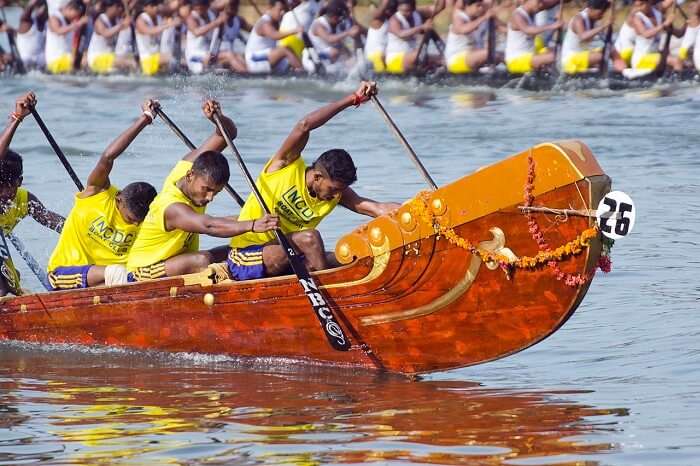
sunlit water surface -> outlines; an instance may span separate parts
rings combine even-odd
[[[612,274],[596,277],[579,311],[552,337],[532,348],[499,362],[433,375],[419,382],[369,375],[288,366],[284,361],[259,361],[253,366],[222,358],[4,344],[0,348],[0,464],[357,464],[700,464],[700,318],[698,310],[700,164],[698,160],[700,89],[690,85],[629,92],[589,91],[538,94],[463,88],[437,89],[409,83],[383,85],[381,97],[439,185],[543,141],[572,138],[586,141],[618,189],[628,192],[637,202],[638,216],[634,234],[614,245]],[[200,104],[208,96],[216,97],[239,126],[238,148],[256,173],[302,115],[352,90],[356,83],[327,84],[292,80],[228,80],[218,77],[152,80],[137,78],[55,78],[33,75],[0,81],[0,111],[10,111],[15,96],[31,88],[39,95],[39,111],[81,178],[85,178],[105,146],[139,114],[139,101],[153,96],[194,141],[203,141],[213,126],[201,116]],[[348,110],[313,133],[305,155],[309,160],[331,147],[347,148],[359,167],[358,191],[375,199],[404,201],[425,185],[379,115],[370,105]],[[51,208],[67,214],[75,189],[31,118],[20,126],[12,147],[25,155],[25,185]],[[185,149],[160,121],[146,129],[117,162],[111,179],[118,186],[140,178],[158,185]],[[57,237],[26,219],[16,230],[40,262],[46,263]],[[364,220],[340,208],[321,225],[329,248],[338,237]],[[222,193],[210,209],[215,214],[235,214],[233,203]],[[245,194],[248,190],[234,169],[231,184]],[[39,286],[25,268],[28,285]],[[220,244],[208,238],[204,246]]]

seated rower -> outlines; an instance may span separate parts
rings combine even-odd
[[[214,33],[228,21],[228,13],[222,10],[217,16],[210,8],[210,0],[191,0],[191,11],[186,21],[187,31],[185,49],[185,55],[187,66],[190,72],[196,74],[200,74],[211,66],[211,50]],[[218,58],[223,60],[226,54],[218,54]]]
[[[279,22],[286,9],[284,0],[269,0],[269,8],[253,27],[247,42],[245,50],[246,69],[251,73],[284,73],[291,67],[295,71],[301,71],[303,67],[297,55],[285,46],[278,46],[277,42],[291,35],[304,33],[302,27],[283,32],[279,31]]]
[[[46,66],[45,55],[45,50],[46,34],[48,19],[48,10],[46,4],[38,0],[31,0],[27,5],[20,18],[20,23],[17,32],[17,37],[16,41],[19,54],[26,68],[42,69]]]
[[[152,76],[168,68],[172,57],[167,51],[161,49],[161,35],[165,30],[179,26],[182,20],[177,15],[164,21],[158,13],[159,6],[161,2],[160,0],[145,0],[143,6],[143,12],[137,17],[135,25],[135,32],[142,73],[147,76]]]
[[[280,227],[303,258],[309,270],[323,270],[336,261],[329,262],[320,233],[316,229],[319,223],[339,204],[355,212],[374,217],[388,213],[401,206],[395,203],[381,203],[360,196],[349,186],[356,181],[356,169],[349,154],[344,149],[332,149],[323,153],[308,167],[301,155],[313,130],[320,127],[343,110],[366,101],[376,93],[376,83],[363,82],[355,93],[312,112],[299,121],[273,157],[267,162],[256,182],[265,202],[272,211],[279,216]],[[276,240],[272,233],[256,233],[250,232],[232,238],[227,262],[230,275],[234,280],[244,280],[285,274],[290,270],[286,253]],[[258,217],[264,212],[252,193],[239,213],[239,220],[243,221]]]
[[[397,0],[397,11],[389,20],[386,53],[386,71],[395,74],[401,74],[412,71],[417,67],[419,47],[418,35],[429,34],[433,31],[433,17],[445,8],[445,0],[438,0],[434,6],[417,8],[414,0]],[[428,56],[428,66],[432,63]],[[433,65],[438,61],[432,58]]]
[[[555,59],[553,50],[537,54],[535,49],[534,38],[541,33],[558,29],[563,25],[561,19],[543,26],[535,26],[533,16],[540,8],[542,0],[525,0],[522,5],[515,9],[508,24],[505,53],[505,59],[507,70],[513,74],[523,74],[539,70],[553,64]]]
[[[564,73],[572,75],[587,72],[592,67],[599,67],[603,58],[602,52],[598,50],[590,50],[584,47],[583,43],[589,43],[598,35],[609,28],[612,17],[598,25],[596,24],[610,7],[610,0],[587,0],[587,7],[578,13],[570,20],[562,43],[561,60],[561,68]]]
[[[98,16],[94,23],[94,30],[87,51],[87,62],[90,69],[97,74],[108,74],[118,70],[134,70],[133,61],[120,57],[116,57],[116,44],[119,33],[124,30],[128,30],[131,24],[130,19],[124,16],[124,8],[122,0],[102,0],[103,13]]]
[[[10,116],[10,121],[8,125],[0,136],[0,227],[4,235],[10,234],[17,224],[28,215],[42,225],[60,233],[65,219],[60,215],[46,209],[36,196],[22,187],[23,175],[23,161],[21,155],[9,148],[11,142],[15,132],[24,118],[29,115],[36,102],[36,96],[30,92],[20,97],[15,104],[15,110]],[[18,274],[11,263],[5,262],[0,269],[4,270],[0,274],[0,296],[4,296],[10,292],[17,295],[21,291]]]
[[[55,291],[96,286],[104,284],[113,285],[126,283],[126,271],[124,266],[140,225],[146,214],[149,205],[156,195],[155,187],[145,182],[133,182],[121,189],[112,184],[109,178],[115,161],[127,148],[146,126],[152,124],[157,104],[154,100],[146,100],[142,106],[142,113],[137,120],[107,147],[88,177],[85,189],[75,195],[74,205],[68,217],[58,242],[49,260],[48,267],[49,283]]]
[[[320,0],[303,0],[298,4],[284,14],[281,20],[279,28],[281,32],[293,31],[297,30],[301,27],[304,31],[308,33],[312,23],[319,13],[322,6]],[[278,41],[278,45],[286,47],[295,53],[300,60],[305,46],[301,32],[288,36]]]
[[[218,65],[224,66],[237,73],[247,73],[244,56],[236,51],[234,43],[238,40],[245,42],[241,35],[241,31],[251,32],[252,26],[239,14],[239,0],[227,0],[225,5],[224,10],[228,15],[228,19],[222,28],[215,30],[212,39],[212,55],[216,54],[216,60]],[[219,39],[220,32],[223,32],[219,45],[218,51],[213,49]]]
[[[364,50],[366,59],[372,64],[375,73],[382,73],[386,71],[385,60],[385,53],[387,45],[389,20],[397,11],[397,0],[383,0],[381,6],[374,11],[368,28],[365,46]]]
[[[634,0],[632,4],[625,20],[622,24],[615,40],[613,49],[618,57],[614,62],[614,69],[619,72],[631,66],[631,60],[637,35],[633,25],[633,21],[636,14],[643,5],[643,0]]]
[[[534,25],[540,27],[555,22],[562,14],[560,6],[560,0],[542,0],[539,9],[534,16]],[[555,37],[555,30],[549,30],[534,37],[535,53],[537,54],[544,53],[554,45]]]
[[[219,152],[226,147],[226,141],[217,129],[200,147],[190,152],[175,167],[167,177],[161,192],[153,201],[128,257],[127,266],[130,281],[140,281],[187,274],[203,271],[215,260],[223,260],[225,255],[217,256],[219,248],[207,251],[199,251],[199,233],[227,239],[248,232],[259,234],[278,227],[278,220],[276,216],[262,215],[238,221],[235,217],[213,217],[205,213],[206,207],[229,181],[229,168],[226,158]],[[210,100],[204,103],[203,110],[206,117],[212,121],[214,113],[219,112],[219,103]],[[235,139],[236,127],[229,118],[222,116],[222,122]]]
[[[459,3],[455,6],[447,38],[445,50],[445,59],[448,71],[457,74],[470,73],[477,70],[487,62],[489,54],[487,40],[489,19],[495,15],[495,8],[486,9],[482,0],[462,0],[460,10]],[[497,53],[494,58],[495,64],[503,61],[502,54]]]
[[[636,37],[634,51],[632,55],[631,63],[633,70],[650,71],[657,69],[661,58],[660,47],[660,37],[666,28],[672,28],[674,17],[673,13],[669,14],[664,20],[662,13],[654,7],[654,0],[643,0],[640,8],[635,14],[633,18],[633,26],[636,33]],[[680,70],[682,66],[678,57],[674,57],[670,55],[667,58],[667,64],[675,70]],[[674,28],[673,33],[678,33]]]
[[[341,23],[349,14],[347,7],[342,0],[332,0],[325,8],[324,15],[314,20],[309,30],[309,38],[315,51],[327,72],[337,72],[341,70],[342,60],[351,58],[344,44],[345,39],[349,37],[359,37],[361,30],[356,24],[342,31],[340,27]],[[307,54],[303,62],[305,69],[309,72],[315,72],[315,65]]]
[[[80,0],[70,0],[65,6],[61,7],[59,11],[49,17],[46,39],[45,53],[47,72],[55,74],[69,73],[73,71],[74,59],[72,48],[74,31],[75,32],[88,23],[88,19],[85,15],[86,8],[84,3]]]
[[[694,66],[695,58],[696,54],[700,59],[700,52],[696,46],[696,43],[700,29],[700,1],[693,1],[688,9],[688,18],[686,22],[686,28],[681,43],[678,54],[679,58],[683,61],[684,66]]]

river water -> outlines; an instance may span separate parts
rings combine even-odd
[[[451,464],[700,465],[700,336],[699,291],[700,255],[696,233],[700,227],[700,163],[697,159],[700,88],[692,85],[623,92],[595,91],[533,93],[469,88],[433,88],[411,83],[382,85],[381,98],[439,185],[540,142],[574,137],[588,143],[617,188],[631,194],[639,210],[634,233],[614,245],[612,274],[596,276],[584,302],[567,324],[545,342],[504,360],[430,376],[418,382],[372,375],[288,366],[280,360],[245,367],[221,357],[158,354],[59,347],[31,347],[9,342],[0,346],[0,464]],[[31,88],[39,97],[38,110],[83,180],[107,144],[139,114],[139,101],[153,96],[194,141],[200,141],[213,130],[199,110],[203,98],[214,95],[239,126],[238,148],[256,173],[302,115],[354,89],[354,81],[333,84],[295,80],[232,80],[219,77],[157,79],[127,78],[56,78],[32,76],[0,80],[0,111],[10,111],[15,97]],[[359,167],[358,191],[376,199],[403,201],[425,187],[423,181],[372,105],[346,111],[313,133],[305,155],[309,160],[330,147],[346,147]],[[18,131],[12,147],[25,155],[24,184],[48,206],[66,215],[75,189],[34,122],[27,118]],[[140,178],[158,184],[183,152],[183,145],[158,121],[144,131],[117,162],[111,179],[118,186]],[[38,260],[45,264],[57,238],[28,219],[15,230]],[[364,219],[339,208],[321,226],[330,248],[338,237]],[[219,215],[237,212],[224,193],[215,200],[211,211]],[[249,192],[234,169],[231,184],[243,193]],[[39,287],[26,269],[27,285]]]

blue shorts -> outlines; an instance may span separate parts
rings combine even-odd
[[[265,277],[265,273],[263,259],[263,245],[254,245],[243,248],[231,248],[228,255],[227,264],[230,277],[234,280],[240,281],[256,279]]]
[[[83,266],[70,266],[58,267],[48,273],[48,279],[53,291],[84,288],[88,288],[87,274],[92,265],[85,265]]]

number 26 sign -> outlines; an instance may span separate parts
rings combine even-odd
[[[618,239],[626,236],[632,231],[635,221],[636,211],[633,200],[625,193],[621,191],[611,191],[600,202],[596,211],[597,223],[603,235],[612,239]]]

